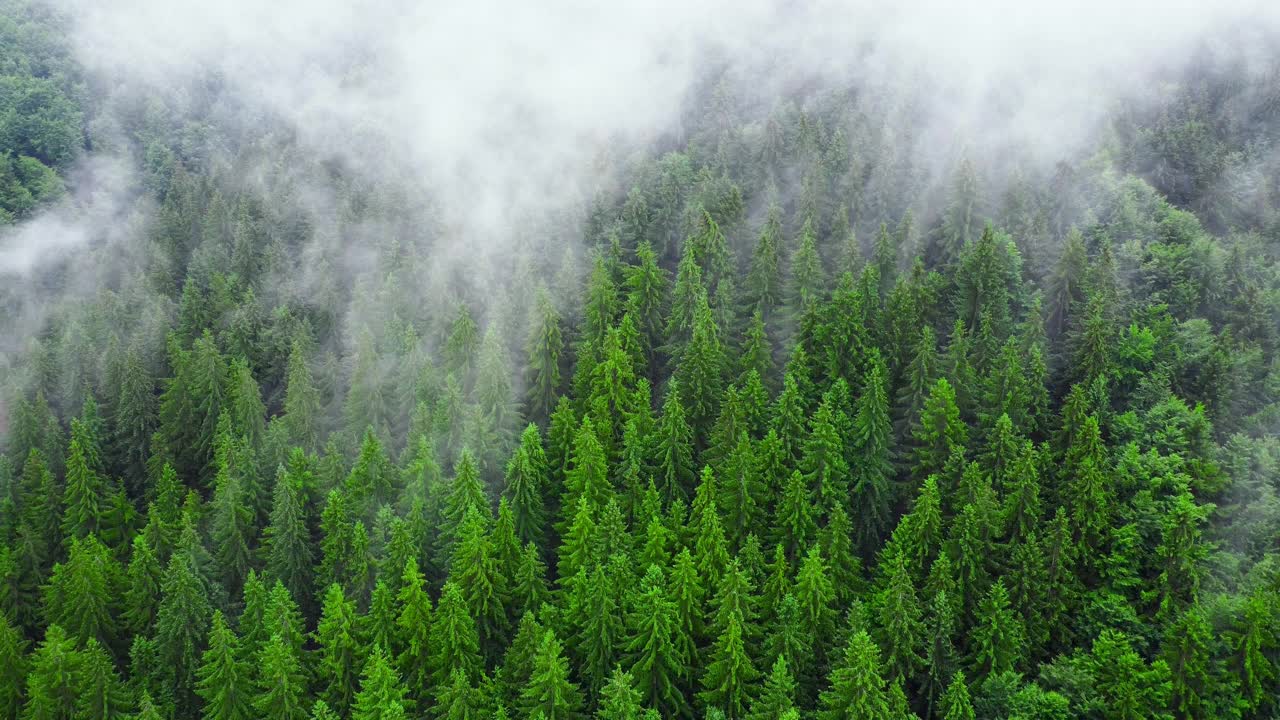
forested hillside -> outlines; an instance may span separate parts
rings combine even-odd
[[[1003,719],[1280,718],[1280,58],[1240,64],[1209,54],[1161,74],[1157,92],[1113,104],[1083,150],[1047,163],[1014,145],[960,137],[943,147],[918,102],[936,88],[800,81],[764,98],[730,68],[707,67],[673,129],[651,144],[602,148],[587,200],[523,214],[517,230],[478,240],[425,182],[372,173],[343,153],[317,154],[280,113],[255,107],[214,72],[170,95],[81,73],[69,42],[68,17],[42,3],[2,0],[0,15],[0,222],[0,311],[0,718],[276,720]],[[33,265],[5,237],[53,248],[91,190],[75,173],[107,155],[137,171],[116,179],[110,213],[94,213],[84,240]]]

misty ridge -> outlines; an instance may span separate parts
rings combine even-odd
[[[1260,0],[1079,2],[812,0],[548,2],[0,0],[0,718],[612,720],[963,720],[1269,718],[1280,716],[1280,4]]]

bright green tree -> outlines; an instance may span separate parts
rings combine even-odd
[[[252,716],[250,704],[253,693],[250,677],[250,668],[243,662],[238,639],[232,629],[228,627],[221,611],[214,611],[207,644],[198,673],[197,693],[204,702],[202,717],[206,720],[246,720]]]

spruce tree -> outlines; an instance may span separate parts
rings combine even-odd
[[[132,708],[132,699],[118,674],[112,658],[96,639],[90,639],[78,653],[76,672],[77,693],[75,717],[87,720],[109,720],[128,714]]]
[[[402,677],[412,689],[413,697],[425,702],[427,688],[431,687],[430,660],[430,633],[433,623],[433,610],[431,600],[426,591],[426,582],[414,560],[408,559],[403,569],[400,588],[397,600],[398,614],[396,621],[399,653],[397,660]],[[390,653],[398,648],[384,648]]]
[[[728,615],[726,627],[711,649],[710,657],[701,681],[702,691],[697,695],[707,706],[722,709],[728,719],[734,720],[744,717],[754,695],[753,685],[759,676],[745,650],[743,635],[743,620],[736,612]]]
[[[1021,622],[1013,612],[1003,580],[997,580],[984,599],[979,609],[977,626],[974,630],[975,666],[977,676],[984,677],[1014,669],[1022,660],[1024,636]]]
[[[514,516],[516,536],[523,543],[542,543],[546,519],[544,500],[549,484],[541,435],[537,425],[530,423],[523,432],[516,450],[506,467],[503,496],[508,502]]]
[[[614,670],[608,682],[600,692],[599,708],[595,715],[596,720],[641,720],[643,713],[640,693],[634,688],[634,681],[631,675],[618,666]]]
[[[204,702],[202,717],[206,720],[246,720],[253,716],[250,705],[254,693],[251,684],[250,666],[244,663],[238,639],[233,631],[228,627],[221,611],[214,611],[207,644],[198,673],[197,693]]]
[[[461,672],[465,678],[477,676],[481,668],[480,645],[475,622],[470,614],[465,597],[457,584],[451,581],[444,585],[431,627],[428,664],[434,686],[441,687],[451,682],[453,672]]]
[[[829,680],[829,688],[822,692],[820,708],[817,714],[821,720],[887,720],[891,717],[888,688],[879,672],[879,655],[875,646],[865,631],[859,630],[850,637],[841,662],[833,668]]]
[[[956,672],[947,690],[940,699],[944,714],[944,720],[975,720],[975,712],[970,700],[970,696],[963,672]]]
[[[630,658],[630,673],[634,678],[643,703],[668,717],[683,716],[688,710],[687,702],[681,692],[679,682],[687,666],[682,662],[673,643],[673,636],[677,632],[675,606],[665,595],[661,571],[652,565],[641,582],[640,591],[627,623],[629,634],[626,650]]]
[[[533,661],[532,672],[520,698],[520,706],[527,717],[539,716],[549,720],[575,720],[582,716],[583,697],[577,686],[569,680],[569,665],[562,652],[562,648],[553,631],[547,629],[544,634]]]
[[[79,658],[75,648],[75,641],[67,636],[60,626],[53,624],[47,628],[44,638],[27,660],[29,671],[26,677],[26,704],[23,711],[24,720],[68,720],[75,717],[80,690],[76,677]]]
[[[659,488],[668,500],[688,497],[694,478],[693,453],[693,432],[686,419],[684,408],[679,395],[678,384],[673,381],[668,386],[657,430],[656,451]]]
[[[306,716],[304,700],[305,685],[297,653],[286,639],[274,633],[262,647],[256,659],[256,692],[252,704],[256,716],[265,720],[303,720]]]
[[[263,546],[266,552],[266,575],[283,583],[295,597],[309,597],[312,586],[313,555],[311,545],[311,533],[307,526],[306,505],[306,489],[314,482],[308,461],[300,448],[291,451],[287,465],[281,467],[276,475],[270,521],[263,533]]]
[[[352,703],[356,690],[359,662],[365,650],[360,640],[354,603],[347,599],[339,585],[333,584],[326,589],[320,615],[314,635],[315,642],[318,647],[317,660],[319,670],[318,674],[323,680],[321,696],[330,708],[339,713],[345,713]]]
[[[858,537],[858,546],[863,560],[869,560],[880,546],[890,529],[893,501],[892,490],[893,470],[891,459],[892,431],[886,388],[885,368],[876,352],[865,376],[853,423],[851,481],[852,503],[857,513],[854,524]]]
[[[778,656],[773,665],[771,671],[757,697],[750,705],[750,710],[746,716],[746,720],[780,720],[787,712],[795,709],[796,685],[784,656]]]
[[[6,613],[0,613],[0,716],[7,718],[16,718],[24,699],[24,689],[28,666],[28,658],[24,656],[26,643],[18,629],[14,627]]]
[[[405,720],[412,703],[405,697],[406,689],[388,659],[384,648],[375,647],[369,654],[360,678],[360,690],[355,696],[351,716],[352,720]]]

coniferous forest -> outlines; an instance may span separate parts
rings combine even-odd
[[[520,209],[519,222],[476,241],[446,197],[403,173],[374,173],[348,155],[319,153],[282,114],[255,107],[214,71],[174,93],[112,81],[82,63],[66,11],[39,1],[0,2],[0,719],[439,720],[1266,719],[1280,714],[1280,55],[1238,63],[1208,51],[1161,72],[1157,91],[1109,104],[1089,141],[1049,163],[978,138],[941,140],[920,99],[937,88],[826,79],[753,93],[728,64],[707,64],[682,102],[677,125],[645,143],[601,145],[580,201]],[[114,186],[110,210],[77,215],[103,186]]]

